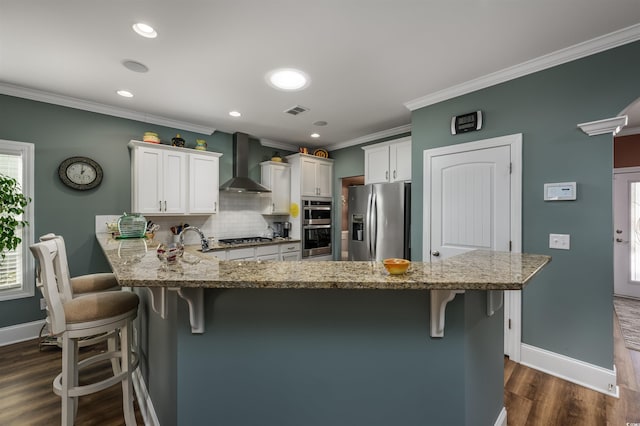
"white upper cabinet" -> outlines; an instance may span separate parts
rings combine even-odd
[[[365,184],[404,181],[411,181],[411,138],[407,137],[396,140],[373,145],[366,146],[362,148],[365,152]]]
[[[192,153],[189,156],[189,208],[188,212],[192,214],[213,214],[218,212],[219,194],[219,157]]]
[[[288,215],[290,206],[291,176],[290,164],[270,161],[261,162],[261,184],[270,189],[273,192],[264,195],[265,201],[265,205],[263,210],[263,214]]]
[[[333,160],[302,154],[293,154],[287,157],[292,166],[292,181],[295,185],[295,179],[298,179],[300,183],[300,196],[325,197],[332,197],[332,182]]]
[[[167,145],[156,145],[132,140],[129,144],[131,151],[132,197],[131,212],[152,215],[212,214],[217,212],[218,198],[219,165],[217,160],[222,154],[202,151],[195,152],[189,149],[172,147]]]

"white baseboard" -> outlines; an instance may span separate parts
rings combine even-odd
[[[494,426],[507,426],[507,412],[505,407],[502,407],[502,409],[499,415],[494,424]]]
[[[138,403],[145,426],[160,426],[160,423],[155,412],[152,402],[145,383],[139,368],[137,368],[133,374],[133,383]]]
[[[45,322],[45,319],[41,320],[0,328],[0,346],[8,345],[32,339],[38,338],[41,329]]]
[[[619,396],[619,389],[617,385],[616,369],[610,370],[559,354],[529,345],[523,343],[521,346],[521,357],[520,362],[524,365],[588,388],[616,398]]]

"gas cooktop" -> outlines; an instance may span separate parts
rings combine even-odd
[[[256,243],[265,243],[272,242],[272,238],[259,237],[245,237],[235,238],[223,239],[219,239],[219,243],[231,245],[245,244]]]

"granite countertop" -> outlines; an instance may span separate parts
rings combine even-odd
[[[327,261],[271,262],[249,261],[221,261],[213,252],[201,253],[198,246],[186,246],[183,258],[175,265],[167,267],[157,258],[154,244],[144,239],[114,240],[110,234],[97,234],[98,241],[121,286],[140,287],[250,288],[303,289],[325,289],[452,290],[519,290],[551,260],[550,256],[486,251],[473,251],[443,260],[432,262],[412,262],[408,272],[401,275],[389,275],[380,262]]]

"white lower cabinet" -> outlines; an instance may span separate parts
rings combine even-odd
[[[280,260],[285,261],[297,261],[301,260],[301,243],[290,243],[288,244],[280,244]]]
[[[298,241],[293,243],[279,244],[270,244],[253,247],[249,247],[225,250],[224,255],[219,255],[220,258],[227,260],[265,261],[299,261],[301,258],[301,245]]]
[[[255,260],[255,247],[249,247],[245,248],[232,249],[226,250],[226,257],[225,255],[226,260]]]
[[[256,247],[256,261],[279,261],[279,249],[277,245],[266,245],[264,246],[260,246]]]

